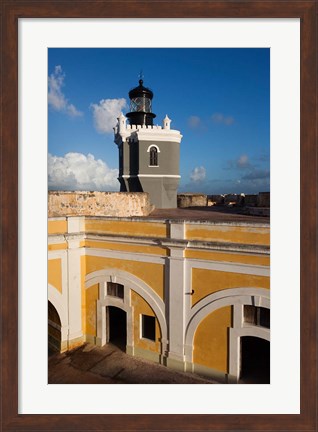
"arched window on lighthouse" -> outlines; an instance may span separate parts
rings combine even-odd
[[[158,151],[156,147],[152,146],[150,149],[150,166],[158,166]]]

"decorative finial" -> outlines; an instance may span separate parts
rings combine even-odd
[[[144,79],[143,71],[141,70],[138,76],[139,78],[139,84],[142,85],[143,83],[143,77]]]
[[[167,113],[165,117],[163,120],[163,129],[170,129],[170,126],[171,120],[167,115]]]

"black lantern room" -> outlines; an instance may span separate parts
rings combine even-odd
[[[152,106],[153,92],[149,89],[143,86],[143,81],[141,78],[139,81],[139,86],[136,87],[129,92],[130,104],[130,112],[126,114],[130,124],[133,125],[153,125],[153,119],[157,116],[151,112]]]

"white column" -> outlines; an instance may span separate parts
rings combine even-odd
[[[96,305],[97,309],[96,314],[97,312],[97,320],[96,325],[97,329],[96,345],[100,346],[104,346],[107,342],[106,323],[106,307],[103,303],[105,302],[98,300]]]
[[[171,239],[170,244],[167,244],[170,250],[170,256],[168,260],[169,270],[169,323],[168,328],[169,350],[167,361],[167,366],[181,370],[185,370],[184,340],[185,330],[185,291],[186,287],[185,278],[185,262],[184,253],[187,243],[184,239],[185,233],[185,227],[183,222],[170,222],[170,235]],[[173,238],[178,241],[173,242]]]
[[[185,294],[184,290],[185,286],[185,271],[184,248],[174,248],[170,247],[169,270],[169,338],[169,352],[167,362],[168,366],[178,369],[184,370],[184,344],[185,322]]]
[[[67,236],[68,248],[67,252],[68,256],[67,274],[68,278],[68,305],[69,327],[69,331],[68,340],[70,341],[81,338],[83,336],[82,327],[82,312],[81,273],[81,253],[79,233],[82,230],[83,218],[74,217],[76,218],[68,217],[68,231],[69,235]]]

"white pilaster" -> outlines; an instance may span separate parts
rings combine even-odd
[[[169,271],[169,348],[169,352],[167,362],[168,367],[184,370],[184,345],[185,323],[185,271],[184,248],[170,246]]]
[[[68,289],[69,333],[68,340],[71,341],[79,338],[83,336],[82,327],[82,317],[81,312],[82,308],[81,287],[81,252],[79,239],[76,239],[70,234],[67,239],[68,243],[68,248],[67,252],[68,256],[67,275],[68,273]],[[77,217],[75,218],[68,218],[68,233],[80,232],[82,228],[83,219]]]
[[[185,239],[185,222],[183,221],[170,221],[170,238],[173,239]]]
[[[79,233],[84,231],[84,227],[85,217],[83,216],[79,217],[69,217],[67,218],[68,228],[68,233]]]
[[[96,305],[97,309],[96,311],[97,315],[96,329],[97,333],[96,344],[99,346],[103,346],[106,344],[107,340],[107,336],[106,329],[107,331],[106,320],[106,306],[105,306],[103,301],[99,300],[98,300]]]

